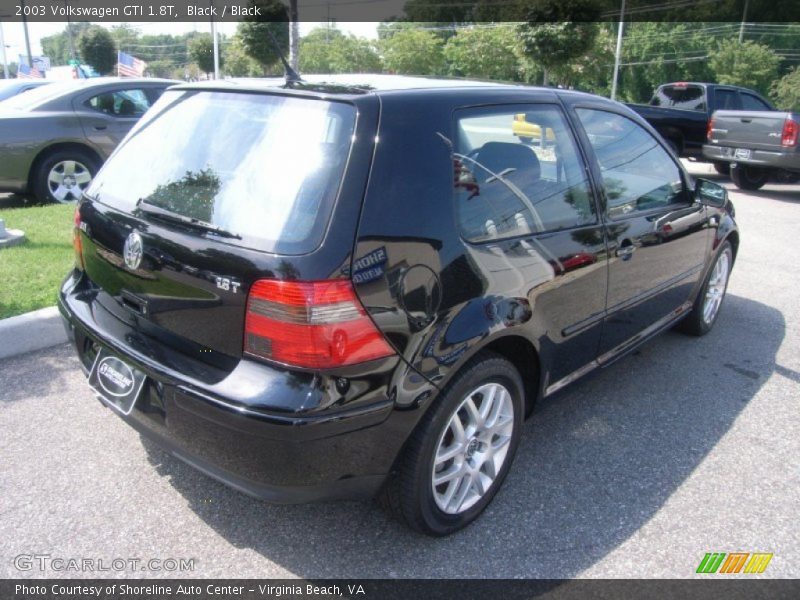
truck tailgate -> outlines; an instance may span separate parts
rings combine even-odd
[[[766,111],[717,111],[713,114],[709,140],[710,144],[759,150],[773,150],[777,151],[782,149],[782,134],[785,121],[792,117],[791,113]]]

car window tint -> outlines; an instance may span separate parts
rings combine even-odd
[[[719,110],[734,110],[738,109],[736,98],[736,92],[732,90],[717,89],[715,94],[716,100],[716,108]]]
[[[453,160],[455,173],[456,209],[461,230],[465,239],[476,242],[569,228],[596,222],[596,213],[590,189],[575,141],[559,108],[551,105],[528,105],[513,109],[497,107],[459,111],[456,121],[456,140]]]
[[[701,85],[670,85],[659,88],[654,96],[651,100],[651,105],[701,111],[705,111],[705,90]]]
[[[634,121],[611,112],[589,109],[577,109],[578,116],[585,129],[601,169],[607,201],[607,212],[613,218],[622,217],[631,213],[672,205],[684,201],[682,178],[680,170],[670,156],[652,135]]]
[[[139,117],[145,113],[150,106],[150,101],[144,91],[140,89],[130,89],[99,94],[86,101],[85,105],[93,109],[113,116],[128,117]]]
[[[751,94],[745,93],[741,93],[741,97],[742,107],[743,110],[766,111],[771,110],[769,106],[763,101],[757,97]]]

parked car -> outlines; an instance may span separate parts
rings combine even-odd
[[[717,318],[740,241],[733,208],[723,186],[691,177],[649,124],[623,105],[581,92],[394,76],[328,76],[285,85],[275,80],[186,84],[167,90],[96,177],[75,212],[75,267],[60,288],[59,308],[88,379],[102,403],[140,432],[201,471],[244,492],[277,503],[378,496],[411,527],[434,536],[456,531],[475,519],[492,499],[507,474],[533,403],[599,367],[605,367],[657,333],[675,325],[696,336],[710,331]],[[552,130],[555,150],[521,143],[508,125],[519,112],[541,130]]]
[[[703,154],[709,160],[731,165],[730,176],[738,188],[745,190],[758,190],[772,177],[782,181],[796,181],[800,175],[800,152],[798,148],[798,136],[800,132],[800,114],[786,112],[739,111],[716,111],[708,124],[708,143],[703,146]]]
[[[4,79],[0,81],[0,102],[8,99],[24,92],[52,83],[46,80],[26,79]]]
[[[95,78],[53,83],[27,92],[0,103],[0,191],[34,194],[40,201],[74,202],[88,186],[96,172],[126,134],[165,89],[176,82],[170,80],[125,78]]]
[[[658,87],[648,105],[632,104],[627,105],[647,120],[668,142],[680,157],[703,159],[702,147],[706,140],[707,126],[712,113],[717,110],[774,110],[773,105],[755,91],[740,87],[707,83],[685,82],[676,82],[662,85]],[[714,166],[721,173],[727,172],[727,163],[715,161]]]

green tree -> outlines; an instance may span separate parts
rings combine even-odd
[[[119,25],[111,26],[110,33],[115,43],[117,49],[129,53],[135,53],[135,49],[139,43],[139,32],[131,25],[127,23],[122,23]]]
[[[238,27],[237,32],[245,52],[261,66],[263,75],[283,70],[274,68],[281,61],[276,51],[272,40],[274,36],[282,53],[287,56],[289,44],[289,28],[287,7],[279,0],[251,0],[251,4],[259,8],[260,16],[250,17],[242,22]]]
[[[71,58],[69,38],[66,26],[62,32],[41,38],[40,43],[42,47],[43,55],[50,57],[52,66],[66,65]],[[78,51],[77,42],[83,32],[89,28],[91,24],[84,22],[78,22],[69,25],[71,29],[76,52]]]
[[[229,43],[223,44],[224,68],[226,75],[234,77],[255,77],[263,74],[263,68],[251,57],[246,53],[239,34],[234,34]]]
[[[100,26],[91,26],[83,32],[78,40],[78,49],[83,62],[91,66],[101,74],[110,74],[113,70],[117,61],[117,51],[112,37],[108,30]]]
[[[516,41],[513,25],[483,27],[479,26],[461,30],[454,36],[449,39],[444,48],[444,55],[447,61],[450,74],[456,76],[471,77],[495,80],[520,80],[520,64],[515,48]]]
[[[202,71],[208,74],[214,72],[214,55],[213,40],[211,34],[204,33],[194,37],[189,44],[189,56],[199,67]],[[219,59],[222,60],[222,54]]]
[[[299,65],[301,73],[344,73],[349,72],[372,73],[382,71],[381,59],[369,41],[352,35],[345,35],[340,30],[323,27],[318,27],[310,32],[300,40],[300,60]]]
[[[555,70],[584,55],[592,48],[599,30],[598,20],[600,13],[597,3],[592,0],[533,0],[525,15],[526,22],[520,25],[517,30],[521,41],[524,54],[544,67],[544,84],[547,85],[549,72]]]
[[[445,69],[445,64],[442,40],[429,31],[410,29],[401,29],[380,43],[385,66],[388,70],[400,74],[431,75],[441,75]]]
[[[780,58],[766,46],[748,41],[741,44],[735,39],[730,39],[721,42],[717,50],[711,53],[709,60],[710,68],[715,75],[718,83],[743,86],[765,93],[769,90],[770,86],[777,77]]]
[[[778,108],[782,110],[787,110],[800,111],[800,67],[795,67],[780,79],[772,84],[771,95]]]

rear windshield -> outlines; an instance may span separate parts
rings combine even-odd
[[[133,212],[153,221],[159,217],[136,210],[139,200],[174,214],[206,222],[231,234],[224,241],[265,251],[286,254],[304,254],[319,246],[340,185],[355,128],[355,108],[349,104],[272,95],[188,90],[166,92],[140,122],[98,174],[86,195],[125,212]],[[213,235],[197,230],[197,235]]]
[[[650,103],[652,105],[678,108],[690,110],[705,111],[706,107],[705,100],[705,91],[702,86],[692,85],[667,85],[659,88]]]

